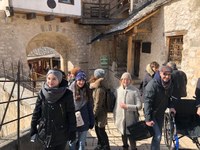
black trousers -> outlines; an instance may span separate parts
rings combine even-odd
[[[98,140],[98,145],[102,146],[103,147],[107,147],[108,149],[109,150],[110,149],[109,142],[107,134],[105,130],[105,127],[103,127],[101,128],[95,125],[95,130]]]
[[[128,139],[131,147],[131,150],[137,149],[136,148],[136,140],[135,142],[132,138],[131,139],[129,135],[122,135],[123,148],[126,149],[128,149],[129,145],[128,144]]]

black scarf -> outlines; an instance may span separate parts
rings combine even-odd
[[[42,87],[42,89],[41,89],[44,96],[48,103],[54,103],[56,102],[65,94],[67,87],[63,86],[65,87],[56,87],[50,88],[45,82],[44,85]]]

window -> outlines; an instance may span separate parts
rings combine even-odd
[[[151,42],[143,42],[142,45],[142,52],[145,53],[151,53]]]
[[[59,0],[58,2],[67,4],[71,4],[74,5],[74,0]]]
[[[183,42],[183,36],[181,35],[179,36],[175,36],[169,37],[169,50],[168,61],[172,61],[176,63],[176,64],[180,66],[182,58]]]

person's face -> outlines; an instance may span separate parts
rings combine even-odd
[[[155,72],[157,72],[159,68],[153,65],[152,67],[151,65],[152,70]]]
[[[76,82],[78,86],[78,87],[82,88],[84,86],[85,82],[85,80],[77,80]]]
[[[160,72],[161,79],[165,82],[168,82],[171,78],[171,73],[169,72]]]
[[[55,75],[51,74],[49,74],[46,79],[48,81],[46,81],[48,86],[51,87],[55,87],[59,85],[59,81]]]
[[[127,87],[131,82],[131,80],[127,78],[125,78],[121,80],[122,85],[125,87]]]

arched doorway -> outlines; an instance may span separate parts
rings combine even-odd
[[[69,50],[71,46],[72,48],[73,42],[70,38],[65,36],[65,35],[55,32],[46,32],[44,33],[40,33],[35,36],[31,39],[27,45],[26,50],[27,57],[33,50],[38,49],[42,49],[47,48],[55,50],[55,55],[57,52],[60,56],[60,59],[55,58],[54,63],[55,64],[50,64],[52,62],[49,62],[49,65],[51,65],[53,67],[57,66],[60,69],[64,71],[66,71],[68,70],[67,61],[67,53]],[[57,64],[56,62],[57,60]],[[45,65],[46,67],[46,64]]]

